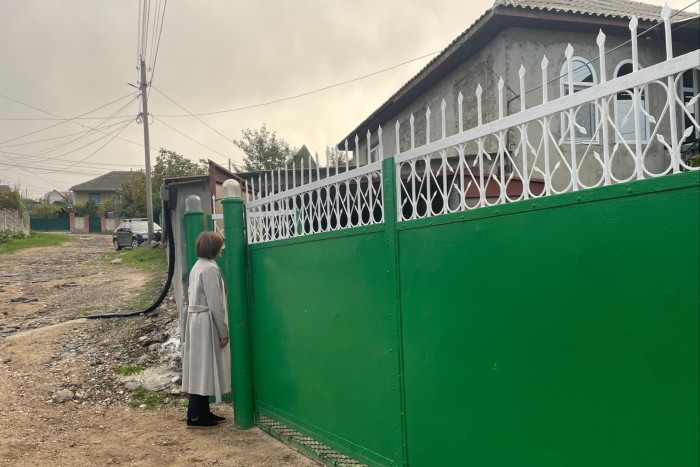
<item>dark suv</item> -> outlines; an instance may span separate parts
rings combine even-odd
[[[141,244],[146,242],[148,237],[148,223],[146,219],[128,219],[119,225],[113,234],[113,244],[115,250],[119,250],[125,247],[138,248]],[[162,235],[162,228],[157,224],[153,223],[154,232],[154,236],[153,240],[161,241]]]

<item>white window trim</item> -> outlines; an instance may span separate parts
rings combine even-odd
[[[378,143],[377,145],[376,145],[370,149],[369,155],[369,159],[368,163],[379,161],[382,159],[382,155],[380,153],[380,147]]]
[[[644,120],[645,133],[645,137],[640,140],[644,144],[648,143],[651,130],[650,123],[647,115],[643,114],[641,115]],[[649,102],[648,87],[644,86],[643,90],[644,98],[642,102],[645,111],[649,114]],[[621,67],[626,64],[633,64],[632,59],[624,59],[618,63],[614,70],[613,79],[617,78],[617,75]],[[628,139],[620,138],[618,132],[615,132],[615,142],[621,142],[632,143],[636,142],[636,138]],[[616,95],[614,99],[614,119],[616,126],[618,121],[617,115],[618,111],[618,100]],[[640,71],[643,67],[639,64]],[[626,91],[632,91],[631,89]]]
[[[684,96],[685,92],[691,92],[693,96],[697,95],[700,91],[700,72],[695,69],[691,69],[691,75],[693,82],[691,87],[687,87],[683,85],[683,81],[681,76],[680,86],[681,84],[680,91],[681,100],[684,101]],[[695,103],[695,110],[694,114],[696,119],[700,118],[700,101]],[[681,134],[685,129],[685,114],[683,113],[681,117]],[[700,138],[700,132],[696,127],[695,134],[696,138]]]
[[[592,126],[593,133],[596,136],[588,135],[586,137],[576,138],[576,144],[599,144],[599,135],[594,131],[598,125],[600,118],[597,106],[590,102],[594,112],[593,116],[594,120]],[[573,85],[587,88],[592,87],[598,84],[597,75],[595,69],[589,60],[579,56],[573,56],[571,59],[574,69],[576,69],[575,62],[579,61],[585,63],[588,67],[591,73],[593,79],[593,83],[578,82],[574,81]],[[568,96],[568,68],[566,60],[560,70],[560,97]],[[562,112],[560,120],[561,126],[561,134],[563,135],[569,129],[566,120],[569,114]],[[572,134],[563,139],[566,141],[571,141]]]

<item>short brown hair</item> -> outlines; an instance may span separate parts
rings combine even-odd
[[[214,259],[221,249],[224,243],[224,238],[220,233],[212,231],[207,231],[200,233],[196,240],[195,247],[197,256],[201,258]]]

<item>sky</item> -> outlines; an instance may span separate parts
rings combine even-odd
[[[304,146],[324,157],[326,148],[341,140],[489,8],[493,0],[151,0],[146,35],[140,15],[142,0],[0,0],[0,183],[18,187],[34,200],[53,190],[62,191],[113,170],[139,170],[144,168],[143,125],[136,119],[140,111],[138,62],[139,53],[144,54],[151,84],[148,103],[151,156],[152,165],[159,148],[175,151],[193,160],[210,159],[226,168],[230,160],[240,163],[244,154],[231,141],[240,138],[242,129],[257,129],[264,125],[295,147]],[[684,8],[691,0],[669,0],[672,8]],[[330,86],[334,87],[297,98],[286,99]],[[662,6],[664,0],[646,0]]]

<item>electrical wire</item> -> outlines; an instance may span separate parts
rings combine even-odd
[[[189,136],[180,131],[161,120],[152,115],[155,121],[157,121],[161,123],[170,129],[190,140],[203,147],[221,156],[227,160],[229,159],[229,157],[209,147]]]
[[[160,25],[157,42],[156,43],[155,53],[152,60],[151,73],[151,78],[149,83],[154,80],[155,71],[156,67],[159,48],[160,41],[162,36],[162,32],[165,13],[167,5],[167,0],[164,0],[163,8],[161,16]]]
[[[23,143],[18,143],[4,146],[0,146],[0,152],[2,152],[2,149],[7,148],[36,144],[42,142],[50,141],[69,137],[84,133],[90,130],[83,130],[76,132],[54,137],[31,141]],[[122,121],[96,128],[96,130],[104,130],[118,125],[125,122]],[[122,118],[125,120],[134,118],[130,116],[126,117],[126,116]],[[102,120],[106,117],[101,117]]]
[[[362,80],[391,70],[402,66],[440,53],[440,51],[432,52],[410,60],[388,67],[378,71],[348,80],[319,88],[299,94],[277,99],[270,101],[232,109],[192,114],[187,114],[165,115],[164,114],[152,115],[155,117],[169,118],[184,117],[212,115],[226,113],[236,112],[264,106],[270,105],[303,97],[347,84]]]
[[[89,136],[94,130],[90,129],[85,131],[82,135],[78,136],[70,141],[58,144],[51,147],[36,151],[30,154],[33,155],[42,155],[60,149],[67,147],[83,138]],[[113,114],[97,124],[97,127],[101,126],[108,122],[110,119],[115,118],[125,109],[133,103],[133,102],[128,102],[122,107],[113,113]],[[53,157],[48,158],[50,159],[55,159],[75,151],[75,150]],[[109,134],[104,132],[105,131],[100,131],[100,133]],[[80,149],[86,146],[82,146]]]
[[[210,129],[226,140],[228,142],[232,144],[232,140],[208,124],[196,115],[191,112],[183,106],[175,101],[155,86],[150,86],[164,97],[176,105]]]
[[[85,128],[95,129],[89,126],[85,125],[78,122],[74,122],[75,117],[66,119],[58,123],[54,124],[48,126],[4,141],[0,141],[0,145],[35,134],[66,123],[72,122]],[[76,117],[83,117],[96,111],[120,101],[128,97],[134,97],[133,93],[126,94],[127,95],[79,115]],[[63,118],[45,110],[38,108],[4,95],[0,94],[0,97],[7,99],[22,105],[58,118]],[[136,143],[129,141],[129,142],[143,146],[142,144]]]
[[[132,122],[132,120],[125,125],[113,136],[106,143],[96,150],[84,158],[67,167],[66,169],[71,168],[78,164],[83,162],[98,152],[113,141],[117,136],[129,126]]]

